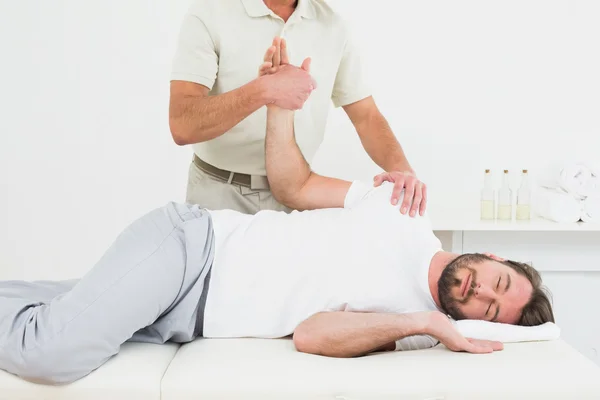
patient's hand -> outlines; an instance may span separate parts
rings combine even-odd
[[[426,330],[426,333],[436,338],[449,349],[456,352],[483,353],[490,353],[494,351],[498,351],[503,349],[503,344],[499,342],[465,338],[461,335],[449,319],[442,313],[436,311],[429,314],[428,322]]]
[[[285,39],[277,37],[275,37],[272,44],[268,49],[264,56],[264,62],[259,68],[259,77],[261,76],[274,74],[280,70],[284,66],[289,64],[289,58],[287,52],[287,44]]]
[[[267,90],[274,99],[266,106],[270,109],[279,107],[289,110],[296,110],[301,109],[313,90],[316,88],[316,83],[310,75],[310,58],[305,59],[300,68],[293,66],[289,63],[289,58],[287,52],[287,45],[285,39],[276,37],[271,45],[265,54],[263,63],[259,68],[258,77],[269,76],[266,86]]]

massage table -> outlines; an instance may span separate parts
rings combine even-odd
[[[561,340],[506,344],[504,351],[483,355],[450,352],[441,345],[431,349],[405,352],[382,353],[354,359],[335,359],[296,352],[291,340],[231,339],[200,339],[182,346],[126,343],[120,354],[85,378],[67,386],[46,386],[29,383],[0,370],[0,400],[48,400],[52,399],[119,400],[218,400],[395,400],[399,399],[416,400],[571,399],[575,400],[600,399],[600,368]]]

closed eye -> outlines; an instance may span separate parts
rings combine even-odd
[[[500,285],[501,280],[501,276],[500,276],[497,283],[496,289],[497,291]]]
[[[500,310],[499,306],[497,304],[495,314],[494,316],[491,320],[491,322],[496,322],[499,314],[499,310]]]
[[[485,315],[486,316],[487,316],[491,307],[492,303],[491,302],[487,309]]]

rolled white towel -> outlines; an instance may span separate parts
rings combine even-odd
[[[578,199],[582,200],[591,193],[596,185],[597,177],[595,173],[595,167],[590,163],[578,162],[574,163],[557,164],[550,167],[539,177],[538,183],[543,187],[550,189],[559,189],[564,191]]]
[[[587,186],[588,196],[600,196],[600,163],[588,163],[587,165],[591,172],[592,176]]]
[[[534,212],[541,217],[550,220],[561,223],[571,223],[579,221],[581,218],[583,205],[582,201],[562,191],[544,188],[538,188],[533,193],[533,199],[532,204]]]
[[[600,223],[600,193],[594,194],[587,197],[583,202],[583,207],[581,216],[581,220],[588,223],[592,223],[596,222]]]
[[[464,337],[476,339],[498,341],[504,343],[509,343],[535,341],[542,341],[555,340],[560,337],[560,330],[558,326],[551,322],[536,326],[520,326],[480,320],[461,320],[453,322],[458,330]]]

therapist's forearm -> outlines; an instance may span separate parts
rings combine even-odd
[[[269,102],[267,87],[264,83],[264,78],[259,78],[239,88],[220,95],[210,96],[177,94],[172,95],[169,114],[170,125],[173,138],[178,145],[185,145],[208,141],[220,136],[238,124],[250,115]]]
[[[396,138],[387,121],[381,114],[377,112],[369,116],[366,120],[361,122],[356,128],[364,148],[374,162],[379,166],[386,171],[414,172],[400,144]]]

